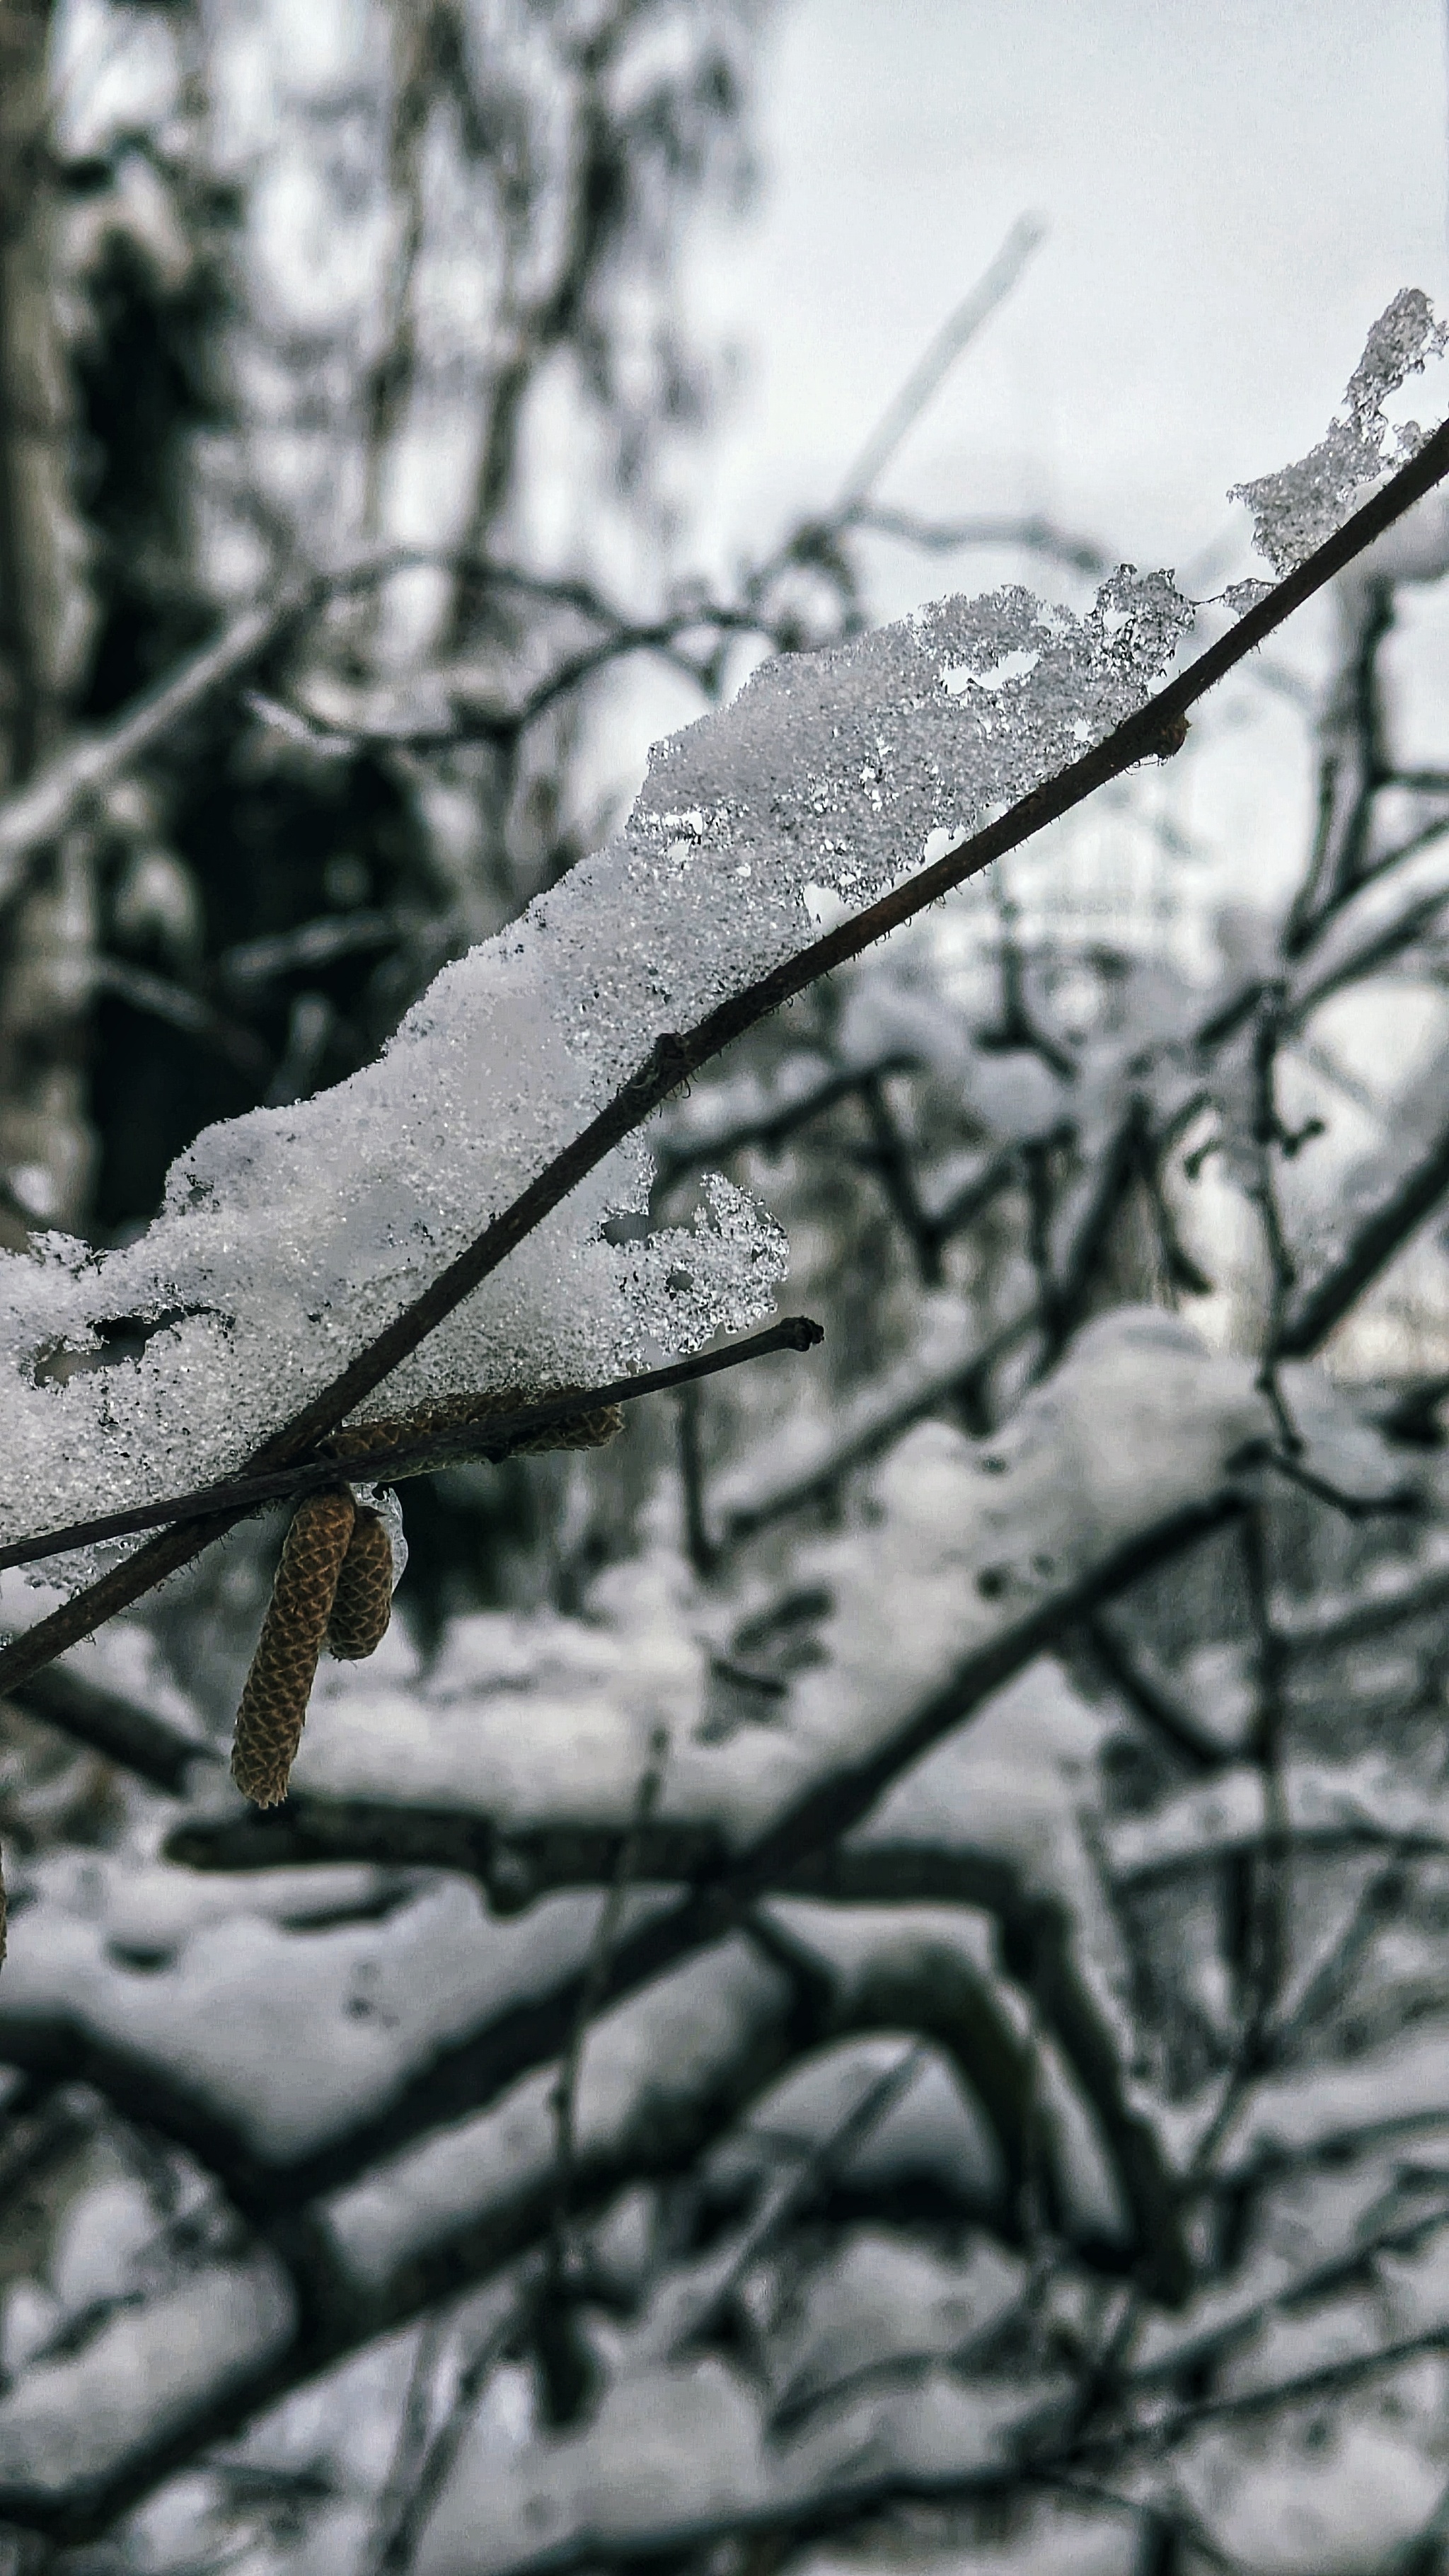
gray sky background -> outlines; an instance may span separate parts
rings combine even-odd
[[[936,509],[1046,507],[1141,560],[1186,562],[1225,528],[1225,487],[1301,453],[1322,431],[1374,317],[1402,284],[1449,288],[1443,0],[903,0],[788,0],[761,79],[764,195],[745,231],[706,235],[695,254],[695,323],[739,340],[749,363],[743,391],[710,454],[708,517],[741,542],[800,499],[825,497],[885,400],[1021,212],[1035,210],[1051,228],[1027,275],[955,374],[888,478],[889,497]]]

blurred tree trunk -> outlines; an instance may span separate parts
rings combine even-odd
[[[51,0],[0,0],[0,790],[19,786],[56,747],[86,634],[79,537],[68,490],[70,409],[56,285],[57,199],[49,144],[46,72]],[[84,1038],[94,907],[86,837],[74,833],[45,857],[0,929],[0,1241],[22,1241],[28,1223],[74,1226],[83,1213],[93,1156],[84,1098]]]

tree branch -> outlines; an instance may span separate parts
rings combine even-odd
[[[664,1032],[635,1072],[595,1117],[417,1298],[246,1463],[254,1475],[288,1464],[337,1425],[496,1269],[582,1180],[693,1072],[774,1011],[1068,812],[1139,761],[1180,748],[1189,710],[1269,635],[1449,473],[1448,421],[1308,559],[1280,581],[1225,634],[1094,748],[1021,798],[1008,812],[723,1003],[686,1032]],[[196,1555],[239,1516],[216,1515],[203,1533],[174,1528],[0,1651],[0,1692],[14,1684]]]
[[[1345,1252],[1288,1313],[1278,1333],[1274,1354],[1277,1359],[1299,1359],[1313,1356],[1363,1292],[1379,1276],[1449,1189],[1449,1131],[1447,1127],[1382,1202],[1361,1221]]]
[[[20,891],[28,861],[63,832],[91,800],[115,782],[211,697],[238,679],[328,595],[328,585],[317,577],[286,585],[272,603],[244,610],[218,638],[111,724],[73,744],[18,793],[0,806],[0,905]]]
[[[1017,219],[992,262],[929,345],[871,433],[847,473],[827,522],[832,528],[843,527],[864,502],[961,353],[1012,290],[1047,230],[1040,218],[1028,214]]]
[[[173,1523],[239,1515],[269,1502],[333,1488],[341,1481],[386,1482],[449,1466],[464,1453],[472,1460],[485,1445],[500,1461],[534,1432],[636,1398],[687,1384],[775,1352],[809,1350],[824,1340],[823,1327],[804,1316],[788,1318],[738,1343],[655,1370],[489,1416],[485,1424],[450,1425],[420,1440],[389,1443],[383,1435],[374,1451],[344,1461],[323,1457],[62,1527],[0,1548],[0,1571]]]
[[[192,1762],[220,1760],[218,1750],[204,1738],[190,1735],[135,1700],[93,1681],[60,1663],[35,1674],[15,1696],[23,1710],[172,1796],[184,1796]]]

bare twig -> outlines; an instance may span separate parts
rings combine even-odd
[[[1340,1258],[1289,1308],[1278,1333],[1277,1356],[1283,1360],[1311,1357],[1449,1191],[1449,1130],[1447,1126],[1380,1202],[1360,1221]]]
[[[1146,2499],[1116,2492],[1097,2480],[1045,2469],[1030,2482],[1067,2499],[1087,2503],[1140,2526],[1142,2547],[1131,2576],[1174,2576],[1179,2564],[1179,2547],[1186,2546],[1225,2576],[1249,2576],[1243,2561],[1224,2552],[1212,2538],[1200,2516],[1181,2499]]]
[[[846,475],[825,524],[837,528],[844,525],[869,495],[961,353],[1008,296],[1047,230],[1040,218],[1026,214],[1013,225],[996,256],[929,345],[866,440]]]
[[[468,550],[390,545],[333,568],[315,571],[283,584],[273,600],[248,607],[161,683],[137,697],[112,723],[72,742],[17,792],[0,802],[0,907],[21,891],[30,862],[101,796],[167,741],[192,715],[239,684],[313,616],[350,593],[374,589],[398,573],[421,568],[447,568],[460,578],[577,610],[607,629],[597,645],[553,671],[518,708],[501,710],[491,729],[518,732],[600,665],[632,650],[670,649],[691,630],[769,632],[757,614],[722,603],[643,623],[627,619],[584,583],[546,581]],[[294,722],[321,743],[330,738],[348,749],[368,738],[364,729],[323,727],[283,707],[275,720]],[[444,729],[415,729],[377,738],[417,743],[460,740],[470,727],[456,722]],[[490,731],[482,718],[470,729]]]
[[[567,2265],[567,2238],[575,2180],[577,2095],[585,2041],[606,1994],[628,1899],[638,1874],[647,1831],[662,1790],[669,1748],[668,1731],[661,1726],[651,1736],[647,1762],[641,1774],[629,1826],[619,1845],[615,1867],[579,1986],[568,2040],[551,2098],[556,2130],[555,2193],[550,2223],[548,2271],[555,2286],[563,2280]]]
[[[1318,822],[1309,870],[1290,913],[1286,940],[1290,956],[1308,944],[1321,922],[1344,902],[1371,871],[1370,844],[1375,795],[1390,773],[1385,737],[1380,655],[1394,617],[1391,585],[1381,580],[1368,586],[1359,605],[1353,647],[1328,713],[1320,772]]]
[[[224,951],[219,960],[221,977],[228,985],[241,987],[278,978],[300,967],[318,968],[344,957],[386,948],[433,923],[428,915],[398,907],[377,910],[361,909],[308,921],[287,931],[242,942]]]
[[[371,2564],[376,2576],[403,2576],[412,2565],[422,2530],[448,2478],[486,2382],[520,2332],[537,2291],[541,2265],[537,2259],[522,2267],[500,2313],[489,2317],[459,2375],[446,2416],[430,2440],[423,2422],[421,2440],[410,2425],[405,2449],[402,2435],[374,2534]],[[417,2407],[425,2402],[419,2389]]]
[[[977,1044],[989,1053],[1025,1050],[1037,1053],[1050,1071],[1067,1084],[1076,1080],[1077,1066],[1069,1054],[1040,1025],[1028,1005],[1025,983],[1025,963],[1019,933],[1020,909],[1009,893],[1003,869],[997,868],[990,884],[998,922],[997,950],[1001,992],[1000,1018],[994,1026],[978,1033]]]
[[[1105,1609],[1097,1609],[1083,1624],[1088,1641],[1107,1677],[1129,1707],[1202,1774],[1217,1771],[1234,1758],[1234,1751],[1215,1737],[1176,1690],[1134,1650],[1118,1619]]]
[[[92,982],[100,991],[109,993],[136,1010],[161,1020],[214,1051],[248,1079],[265,1081],[272,1070],[272,1054],[252,1030],[218,1012],[210,1003],[174,980],[112,958],[98,958],[92,968]]]
[[[348,1460],[354,1479],[365,1469],[368,1482],[383,1482],[449,1466],[464,1452],[472,1459],[482,1447],[495,1448],[500,1461],[534,1432],[622,1402],[684,1385],[778,1351],[805,1351],[823,1340],[823,1328],[807,1317],[791,1317],[740,1342],[659,1369],[489,1416],[486,1422],[441,1428],[424,1439],[388,1443],[385,1437],[364,1457]],[[323,1456],[266,1474],[247,1477],[60,1528],[0,1548],[0,1571],[170,1524],[238,1514],[277,1500],[337,1486],[339,1462]]]
[[[941,1248],[937,1233],[920,1199],[913,1159],[881,1080],[872,1078],[861,1085],[860,1098],[871,1138],[870,1146],[860,1149],[860,1158],[876,1173],[896,1221],[912,1247],[921,1284],[927,1288],[941,1283]]]
[[[214,643],[200,651],[166,682],[140,699],[113,724],[72,744],[22,790],[0,805],[0,904],[20,890],[28,860],[60,835],[94,799],[125,774],[211,698],[238,681],[323,599],[325,592],[317,580],[310,578],[284,585],[273,602],[243,611]]]
[[[904,1387],[872,1393],[814,1459],[781,1472],[767,1464],[757,1486],[726,1499],[720,1514],[720,1539],[734,1545],[780,1520],[823,1500],[850,1474],[885,1450],[917,1422],[985,1385],[1001,1361],[1040,1327],[1040,1312],[1033,1303],[1009,1321],[975,1351],[927,1374],[910,1374]]]
[[[1387,1439],[1423,1447],[1437,1447],[1442,1436],[1437,1412],[1449,1393],[1449,1372],[1440,1371],[1418,1379],[1398,1392],[1377,1418],[1379,1428]]]
[[[1087,575],[1100,576],[1110,569],[1111,559],[1099,544],[1062,529],[1038,513],[1024,516],[975,516],[955,521],[931,522],[906,511],[873,504],[852,507],[848,523],[852,529],[893,537],[928,553],[949,553],[975,547],[1013,549],[1040,555]]]
[[[1412,947],[1439,923],[1449,901],[1449,887],[1440,887],[1406,906],[1402,912],[1319,976],[1294,988],[1291,999],[1291,1026],[1301,1030],[1326,1001],[1343,989],[1370,976]],[[1404,856],[1449,832],[1449,816],[1431,831],[1419,835],[1398,854]],[[1311,965],[1312,948],[1306,954]]]
[[[781,1103],[734,1119],[713,1130],[663,1136],[654,1149],[658,1187],[668,1188],[681,1174],[755,1146],[767,1153],[777,1152],[801,1127],[859,1092],[864,1085],[890,1074],[916,1070],[916,1058],[894,1051],[865,1065],[829,1073],[807,1091]]]
[[[1258,1652],[1258,1696],[1250,1753],[1262,1776],[1265,1826],[1261,1857],[1249,1861],[1248,1967],[1250,1998],[1239,2054],[1242,2084],[1250,2083],[1272,2058],[1272,2028],[1289,1969],[1292,1823],[1284,1763],[1286,1726],[1285,1653],[1273,1617],[1268,1558],[1269,1534],[1265,1511],[1259,1505],[1245,1512],[1241,1526],[1248,1596]]]
[[[1263,1465],[1352,1521],[1364,1521],[1384,1515],[1421,1511],[1422,1497],[1409,1482],[1381,1494],[1354,1494],[1308,1464],[1300,1453],[1268,1445],[1261,1453]]]
[[[1449,2330],[1440,2323],[1420,2333],[1294,2372],[1204,2398],[1179,2397],[1174,2412],[1089,2437],[1079,2446],[1083,2457],[1120,2456],[1140,2450],[1169,2449],[1187,2440],[1204,2424],[1256,2421],[1362,2385],[1426,2353],[1441,2353],[1449,2348]]]
[[[452,2320],[445,2306],[427,2316],[419,2331],[386,2481],[379,2499],[365,2576],[383,2576],[395,2563],[393,2554],[426,2465],[437,2380]]]
[[[837,2176],[912,2085],[928,2060],[926,2044],[918,2040],[906,2046],[892,2064],[873,2078],[831,2131],[763,2198],[737,2243],[731,2248],[723,2268],[684,2311],[673,2315],[671,2345],[676,2351],[706,2333],[736,2295],[753,2268],[766,2256],[784,2228],[812,2204],[830,2180]]]
[[[1302,1985],[1300,1992],[1274,2016],[1268,2044],[1273,2058],[1281,2063],[1302,2033],[1320,2016],[1330,2002],[1346,1993],[1374,1936],[1381,1931],[1389,1906],[1403,1894],[1407,1862],[1428,1852],[1439,1858],[1428,1835],[1387,1837],[1393,1856],[1373,1872],[1357,1893],[1348,1921],[1337,1929],[1331,1947]],[[1294,1837],[1295,1849],[1304,1838]],[[1368,1837],[1357,1838],[1362,1848]]]
[[[1020,1150],[1014,1139],[986,1157],[984,1166],[938,1207],[925,1209],[926,1220],[937,1243],[942,1247],[970,1226],[994,1200],[1020,1178]],[[1070,1130],[1064,1126],[1043,1141],[1056,1150],[1070,1141]]]

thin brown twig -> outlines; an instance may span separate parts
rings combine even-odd
[[[1449,473],[1449,421],[1331,537],[1111,734],[1023,797],[1003,815],[708,1013],[690,1031],[662,1033],[637,1069],[589,1123],[423,1292],[247,1463],[254,1475],[288,1464],[340,1423],[490,1276],[583,1179],[693,1072],[788,1001],[1066,814],[1139,761],[1180,748],[1190,708]],[[241,1514],[216,1515],[201,1533],[184,1527],[167,1532],[0,1651],[0,1692],[8,1689],[192,1559]]]
[[[377,1449],[347,1460],[341,1472],[337,1458],[313,1458],[273,1472],[244,1477],[62,1527],[0,1547],[0,1571],[164,1526],[250,1511],[266,1503],[335,1487],[342,1471],[349,1481],[386,1482],[456,1463],[461,1452],[472,1458],[495,1445],[500,1461],[530,1433],[646,1395],[669,1390],[780,1351],[806,1351],[824,1339],[823,1328],[810,1317],[790,1317],[742,1341],[664,1367],[489,1416],[485,1423],[452,1424],[417,1440],[378,1443]]]

